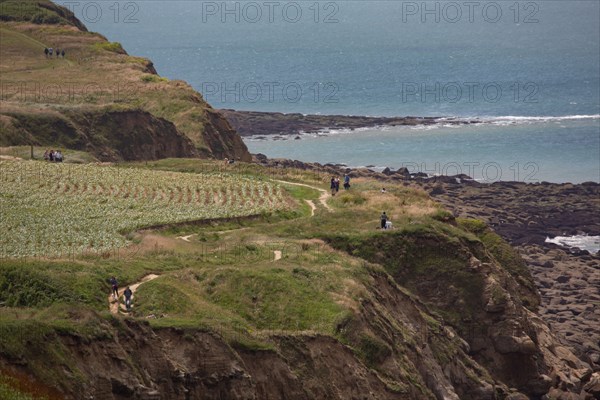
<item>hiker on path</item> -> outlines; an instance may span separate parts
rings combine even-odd
[[[113,297],[114,301],[118,299],[118,283],[115,277],[113,275],[110,279],[111,287],[111,293]]]
[[[332,196],[335,196],[336,191],[335,190],[335,177],[332,177],[330,183],[330,187]]]
[[[53,53],[53,48],[49,48],[48,51],[49,58],[50,57],[52,57]]]
[[[131,302],[132,294],[133,294],[129,286],[128,285],[124,292],[125,301],[126,309],[129,310],[130,310],[131,306]]]
[[[336,193],[339,192],[340,184],[340,180],[337,176],[334,181],[335,183],[335,191]]]
[[[64,49],[61,51],[61,55],[64,60],[65,57],[65,50]]]
[[[49,49],[47,48],[46,49],[45,47],[44,52],[47,59],[49,53]]]
[[[385,211],[381,214],[380,218],[381,220],[381,229],[386,229],[387,221],[388,221],[388,217]]]
[[[59,58],[60,54],[60,49],[57,48],[55,54],[56,52],[56,58]]]
[[[350,177],[347,173],[344,177],[344,189],[347,190],[350,188]]]

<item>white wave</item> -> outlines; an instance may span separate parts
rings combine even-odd
[[[586,250],[591,253],[595,253],[600,251],[600,236],[576,235],[571,236],[557,236],[551,239],[547,237],[545,240],[546,243],[551,243],[571,248],[578,248],[582,250]]]
[[[465,122],[471,125],[487,124],[503,126],[517,124],[525,124],[545,122],[558,122],[569,120],[600,119],[600,114],[593,115],[546,116],[492,116],[470,117],[438,117],[435,123],[408,125],[398,125],[394,126],[386,125],[382,125],[354,128],[327,128],[319,130],[315,132],[307,132],[301,131],[297,134],[302,137],[309,137],[314,138],[347,134],[368,131],[388,131],[394,129],[404,129],[422,131],[436,130],[443,128],[451,128],[456,129],[466,126],[456,122]],[[265,140],[274,140],[275,136],[285,137],[291,135],[285,135],[255,135],[243,138],[248,141]]]
[[[594,115],[578,115],[556,116],[509,116],[487,117],[482,117],[474,119],[479,120],[485,123],[500,124],[515,123],[526,123],[549,122],[572,120],[600,119],[600,114],[596,114]]]

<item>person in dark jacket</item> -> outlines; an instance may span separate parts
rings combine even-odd
[[[381,215],[380,217],[381,221],[381,229],[386,229],[386,225],[388,220],[388,215],[387,217],[385,210]]]
[[[118,283],[115,277],[113,275],[110,279],[111,289],[111,293],[113,297],[114,301],[118,299]]]
[[[130,310],[131,306],[132,291],[129,286],[124,290],[125,303],[127,310]]]
[[[347,173],[344,177],[344,189],[347,190],[350,188],[350,177]]]

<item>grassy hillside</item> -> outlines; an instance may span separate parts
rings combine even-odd
[[[67,10],[46,1],[6,1],[0,2],[0,69],[2,73],[2,88],[0,114],[0,146],[21,145],[30,144],[90,151],[103,160],[126,159],[150,159],[200,155],[204,157],[250,159],[245,145],[224,118],[209,106],[196,91],[183,81],[170,81],[157,75],[151,62],[144,58],[129,56],[119,43],[110,43],[102,35],[88,32]],[[153,152],[141,149],[139,154],[121,154],[123,143],[144,144],[144,135],[153,137]],[[59,48],[66,51],[65,57],[45,57],[44,48]],[[173,141],[178,149],[161,149],[161,146],[173,146]]]
[[[68,398],[98,397],[116,399],[141,385],[171,397],[185,388],[192,398],[205,399],[218,392],[277,399],[348,398],[369,388],[377,399],[488,398],[508,395],[508,385],[531,393],[541,386],[536,379],[547,369],[543,347],[553,343],[549,338],[538,342],[538,327],[524,306],[534,310],[538,302],[526,270],[510,247],[476,220],[456,220],[417,187],[386,184],[387,192],[382,194],[378,183],[365,178],[352,180],[352,189],[326,198],[328,176],[306,171],[187,159],[168,159],[149,163],[61,165],[17,160],[3,161],[0,191],[4,255],[0,269],[0,371],[11,376],[0,383],[0,390],[38,393],[24,387],[21,373],[31,374],[40,393],[66,393]],[[136,284],[132,311],[109,301],[109,276],[117,276],[121,287]],[[395,224],[392,231],[378,230],[380,213],[385,210]],[[339,363],[348,367],[337,375]],[[353,390],[351,382],[362,382]]]

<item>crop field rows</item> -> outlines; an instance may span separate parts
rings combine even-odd
[[[279,186],[256,178],[244,177],[234,174],[199,174],[157,171],[90,164],[84,165],[73,165],[18,161],[0,161],[0,228],[3,233],[0,239],[0,257],[52,256],[56,254],[69,254],[91,250],[97,251],[110,250],[128,245],[124,234],[144,227],[200,220],[253,215],[286,208],[288,203],[285,194]]]

